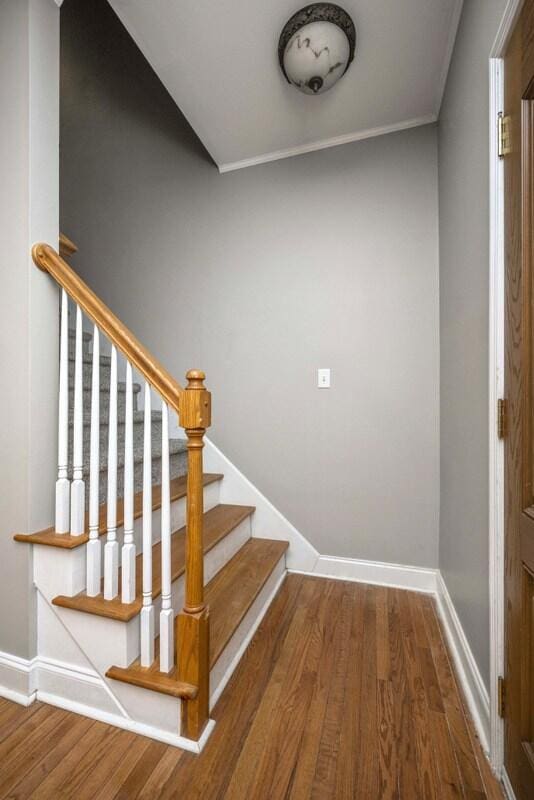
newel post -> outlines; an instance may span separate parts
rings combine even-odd
[[[195,699],[182,701],[182,735],[198,740],[209,717],[209,610],[204,603],[203,500],[203,459],[204,435],[211,422],[211,396],[204,386],[204,372],[191,369],[187,374],[187,387],[180,395],[180,423],[187,435],[188,459],[186,527],[185,605],[179,616],[178,629],[178,667],[179,679],[198,687],[198,693]]]

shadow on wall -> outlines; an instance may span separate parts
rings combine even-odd
[[[62,126],[65,119],[72,118],[70,114],[65,114],[65,103],[74,103],[91,109],[95,115],[113,114],[116,107],[120,105],[122,118],[135,120],[136,127],[143,124],[179,144],[184,151],[216,167],[211,157],[126,30],[106,0],[66,0],[61,7],[61,24],[69,29],[69,36],[61,35],[61,82]],[[87,51],[93,60],[93,74],[98,75],[101,92],[97,104],[91,94],[91,89],[77,73],[79,61],[75,52],[82,44],[79,40],[80,36],[94,43],[94,47]],[[67,24],[74,15],[77,19],[76,25]],[[124,69],[117,73],[117,63],[123,65]],[[129,136],[126,127],[123,135]]]

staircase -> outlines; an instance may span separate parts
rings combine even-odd
[[[188,372],[188,388],[182,389],[78,277],[65,260],[46,244],[34,247],[34,261],[58,282],[62,294],[56,525],[42,531],[15,535],[15,539],[33,547],[34,580],[38,594],[39,646],[47,663],[62,664],[52,690],[43,688],[43,698],[145,734],[199,752],[212,727],[208,712],[222,691],[285,576],[288,541],[256,536],[254,505],[220,502],[225,476],[219,472],[204,473],[202,466],[203,437],[211,415],[211,397],[204,387],[202,372]],[[169,436],[169,413],[175,411],[186,435]],[[93,333],[84,330],[82,311],[94,326]]]

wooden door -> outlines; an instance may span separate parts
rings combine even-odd
[[[506,153],[504,157],[505,191],[505,394],[507,402],[508,430],[505,442],[505,765],[518,800],[534,800],[534,458],[534,264],[532,247],[534,195],[534,0],[526,0],[510,41],[504,61],[505,87]]]

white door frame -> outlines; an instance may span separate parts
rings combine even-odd
[[[498,713],[498,677],[504,674],[504,442],[497,437],[497,401],[504,396],[504,318],[505,296],[504,271],[504,172],[503,163],[498,156],[497,116],[503,110],[504,90],[503,58],[508,40],[524,0],[509,0],[506,7],[489,59],[490,115],[490,245],[489,284],[489,594],[490,616],[490,760],[495,773],[502,777],[504,762],[504,724]]]

